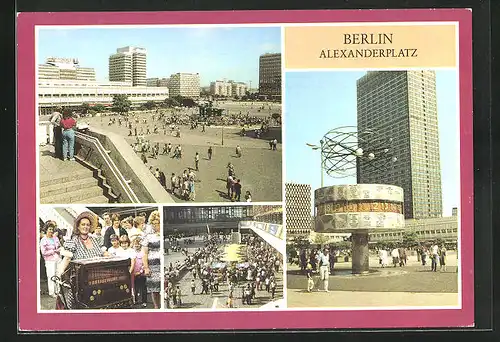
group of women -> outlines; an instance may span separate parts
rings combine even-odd
[[[131,287],[142,294],[142,304],[145,305],[147,298],[142,288],[141,282],[145,283],[146,290],[151,296],[155,310],[160,308],[160,216],[159,211],[151,212],[148,219],[148,224],[144,224],[145,219],[141,220],[140,215],[134,219],[130,218],[120,221],[118,214],[113,214],[110,219],[107,213],[105,232],[101,227],[95,214],[87,211],[80,214],[75,221],[72,236],[62,243],[58,238],[53,235],[57,225],[52,220],[45,223],[44,235],[40,241],[40,250],[45,262],[48,282],[49,295],[56,297],[56,285],[51,278],[55,275],[61,275],[68,266],[72,260],[81,260],[86,259],[119,256],[125,256],[131,258],[130,271],[133,276],[134,281]],[[71,294],[68,303],[68,309],[73,308]],[[108,248],[107,239],[111,242]]]

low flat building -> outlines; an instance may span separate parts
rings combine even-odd
[[[169,89],[165,87],[148,87],[134,86],[129,82],[99,82],[71,80],[39,80],[37,89],[39,114],[44,115],[50,114],[55,107],[68,107],[77,110],[83,103],[87,103],[91,106],[99,104],[106,106],[111,106],[113,102],[113,96],[119,94],[125,94],[131,101],[133,106],[139,106],[149,101],[161,102],[169,97]]]
[[[415,232],[418,241],[429,241],[437,239],[441,239],[447,242],[457,242],[458,238],[458,220],[457,216],[450,216],[450,217],[419,219],[411,219],[405,220],[405,227],[403,231],[397,232],[392,232],[370,233],[370,243],[385,242],[395,242],[403,240],[403,234],[406,232]]]

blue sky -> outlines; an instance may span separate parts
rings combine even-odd
[[[200,72],[201,86],[207,86],[212,81],[225,78],[248,83],[252,81],[252,89],[258,86],[258,77],[259,55],[269,52],[281,52],[281,29],[276,27],[206,27],[125,28],[39,29],[37,64],[43,64],[47,57],[55,57],[78,58],[81,66],[95,68],[97,80],[106,80],[108,76],[108,59],[119,47],[132,46],[147,48],[147,77],[167,77],[176,72]]]
[[[365,72],[322,72],[287,72],[285,76],[285,114],[286,135],[285,139],[286,167],[286,181],[291,182],[311,184],[313,190],[320,187],[320,156],[319,151],[313,151],[305,143],[319,144],[319,141],[328,130],[341,126],[357,126],[356,97],[356,80],[365,74]],[[459,150],[458,131],[459,127],[457,107],[457,76],[455,70],[438,70],[436,74],[438,120],[440,139],[440,153],[442,176],[443,208],[443,216],[450,216],[452,207],[459,207],[459,172],[458,167]],[[353,184],[357,181],[354,177],[339,179],[333,178],[324,174],[324,186],[342,184]]]

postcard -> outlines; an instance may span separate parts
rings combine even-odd
[[[18,17],[18,139],[19,153],[18,214],[19,330],[28,331],[143,331],[470,327],[474,325],[472,74],[471,10],[430,9],[426,10],[318,11],[245,11],[217,12],[216,23],[202,12],[78,13],[20,13]]]

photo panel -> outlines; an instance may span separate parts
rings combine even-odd
[[[60,206],[40,205],[38,219],[39,281],[39,308],[42,312],[54,310],[114,310],[118,309],[139,310],[160,309],[161,280],[162,276],[160,255],[162,246],[161,229],[161,213],[158,207],[148,206],[94,206],[76,205]]]
[[[285,243],[283,223],[283,211],[281,205],[221,205],[208,204],[201,206],[163,206],[164,225],[165,309],[170,310],[272,310],[285,308],[284,291],[284,259]]]
[[[365,26],[366,33],[359,33],[361,27],[336,26],[285,27],[287,67],[284,79],[286,137],[286,172],[285,189],[287,244],[287,308],[321,309],[460,308],[462,299],[460,269],[461,154],[458,70],[456,66],[455,24],[437,26],[415,26],[415,31],[410,32],[410,25],[392,26]],[[449,38],[441,48],[440,60],[416,59],[430,47],[379,49],[378,45],[404,47],[401,43],[393,43],[393,39],[421,35],[433,29],[439,34]],[[299,50],[298,44],[315,34],[328,34],[342,37],[342,49],[321,49],[318,41],[310,40]],[[313,51],[321,53],[314,58]]]
[[[279,25],[267,26],[196,25],[178,27],[158,25],[154,26],[138,26],[36,27],[36,81],[39,196],[41,204],[108,203],[168,203],[252,201],[257,202],[282,201],[281,56],[281,29]],[[226,191],[233,182],[241,189],[241,195],[229,198]]]

